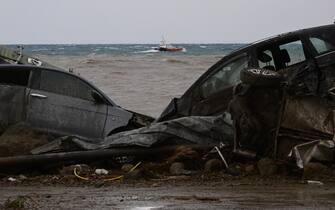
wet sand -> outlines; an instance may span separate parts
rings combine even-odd
[[[147,186],[127,185],[116,184],[113,186],[98,188],[90,186],[88,187],[68,187],[64,186],[54,187],[0,187],[0,203],[4,203],[7,198],[12,198],[20,195],[28,198],[27,201],[34,209],[134,209],[141,209],[145,210],[150,209],[330,209],[334,208],[335,203],[334,199],[335,193],[334,183],[329,183],[323,186],[309,185],[301,183],[286,184],[280,183],[276,185],[274,181],[268,182],[257,182],[253,184],[236,181],[218,182],[196,183],[190,182],[175,184],[167,184],[162,182],[151,184],[147,184]]]

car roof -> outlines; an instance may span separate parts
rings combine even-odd
[[[248,44],[242,47],[235,50],[227,55],[234,54],[237,52],[239,52],[255,46],[266,42],[270,42],[274,41],[278,39],[281,39],[286,37],[299,35],[309,33],[320,30],[331,29],[329,28],[335,29],[335,24],[330,24],[326,25],[320,26],[315,27],[300,29],[292,31],[279,34],[261,39]]]
[[[297,36],[303,34],[315,32],[319,30],[331,29],[335,29],[335,24],[328,24],[330,25],[326,25],[308,28],[300,29],[272,36],[253,42],[246,45],[233,51],[226,55],[218,61],[208,69],[185,91],[183,95],[188,94],[189,91],[192,91],[193,87],[197,85],[198,81],[202,80],[203,78],[208,76],[212,71],[212,70],[217,68],[217,66],[218,66],[228,58],[228,59],[238,55],[241,54],[245,53],[251,49],[257,47],[266,43],[269,43],[274,42],[278,40],[288,38],[292,36]]]
[[[112,100],[102,91],[92,83],[79,75],[69,72],[65,71],[61,69],[56,69],[45,67],[41,67],[32,65],[16,64],[0,64],[0,72],[2,69],[21,70],[34,71],[41,70],[54,71],[63,73],[68,75],[77,77],[79,78],[86,83],[96,90],[108,100],[113,106],[117,106],[113,100]]]

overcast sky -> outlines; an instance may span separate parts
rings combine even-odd
[[[158,43],[163,35],[170,43],[216,43],[251,42],[272,35],[297,29],[333,23],[335,19],[335,0],[28,0],[2,0],[0,8],[1,26],[0,44],[32,44],[77,43],[81,44],[96,43]]]

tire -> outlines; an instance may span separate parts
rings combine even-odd
[[[277,72],[270,70],[262,69],[252,68],[250,69],[246,69],[242,70],[240,74],[240,78],[242,82],[253,86],[279,86],[283,79],[282,75]]]

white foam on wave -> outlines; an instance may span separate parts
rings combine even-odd
[[[207,48],[207,46],[203,45],[198,46],[201,48]]]
[[[118,47],[106,46],[105,45],[104,49],[115,50],[119,50],[119,48]]]
[[[33,52],[46,51],[50,50],[47,48],[40,48],[31,50]]]
[[[156,53],[160,51],[155,49],[149,49],[151,50],[140,51],[134,52],[137,53]]]

